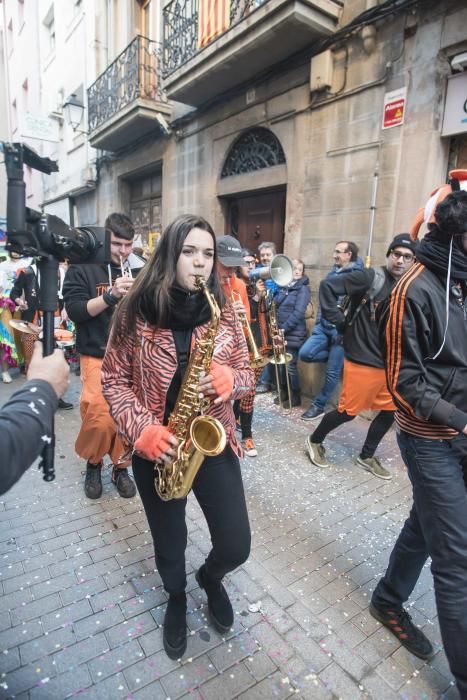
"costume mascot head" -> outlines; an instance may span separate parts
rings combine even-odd
[[[467,170],[459,169],[449,171],[449,176],[448,183],[440,186],[433,191],[425,206],[418,210],[416,217],[410,229],[410,235],[413,240],[417,240],[422,225],[428,226],[430,223],[434,223],[434,215],[436,207],[439,203],[447,197],[450,193],[461,190],[467,191]]]

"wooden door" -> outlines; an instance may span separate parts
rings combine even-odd
[[[237,236],[242,246],[256,252],[259,244],[266,242],[274,242],[278,252],[283,252],[285,213],[285,204],[286,192],[285,188],[251,196],[244,196],[230,200],[228,222],[225,233],[232,233]]]
[[[155,234],[159,235],[161,231],[161,197],[154,197],[150,199],[137,201],[131,203],[130,216],[135,229],[135,238],[141,241],[142,245],[146,246],[150,244],[150,235]]]

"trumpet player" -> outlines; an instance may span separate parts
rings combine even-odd
[[[255,258],[249,250],[242,249],[243,263],[238,269],[238,276],[247,285],[250,313],[250,327],[258,353],[264,359],[264,363],[257,363],[253,369],[255,376],[255,388],[266,364],[272,348],[269,333],[267,314],[268,308],[265,284],[265,280],[250,281],[249,272],[255,268],[256,262]],[[257,450],[253,440],[252,429],[254,402],[256,392],[254,388],[251,392],[235,403],[234,410],[239,421],[242,439],[242,444],[245,454],[250,457],[257,457]]]
[[[136,488],[126,469],[130,461],[123,457],[124,448],[116,427],[111,417],[101,389],[101,368],[107,342],[111,318],[116,306],[132,287],[136,275],[145,262],[132,253],[135,231],[131,221],[125,214],[113,213],[106,218],[105,227],[110,233],[111,262],[107,265],[103,264],[83,265],[70,265],[65,276],[63,292],[67,313],[76,326],[76,346],[80,356],[82,390],[80,399],[81,427],[75,445],[76,454],[87,461],[84,491],[87,498],[98,499],[102,494],[102,484],[101,473],[104,456],[109,455],[113,464],[112,481],[121,497],[130,498],[136,494]]]
[[[235,311],[240,315],[245,314],[248,322],[250,322],[250,308],[246,286],[245,282],[237,277],[236,272],[237,268],[243,263],[242,249],[237,239],[232,236],[226,235],[217,238],[217,249],[218,253],[217,268],[217,272],[225,297],[230,300]]]

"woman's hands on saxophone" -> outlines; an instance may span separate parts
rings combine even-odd
[[[200,393],[211,398],[215,395],[214,404],[217,405],[228,400],[231,396],[234,384],[234,379],[232,369],[228,366],[212,362],[211,365],[210,373],[201,378],[198,386]]]
[[[153,461],[169,463],[173,461],[177,455],[178,440],[173,435],[166,426],[160,425],[149,425],[144,428],[134,445],[135,450],[144,458]]]

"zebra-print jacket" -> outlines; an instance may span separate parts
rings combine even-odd
[[[130,449],[146,426],[163,422],[167,392],[177,368],[177,355],[172,333],[169,329],[155,328],[138,318],[135,335],[118,343],[110,336],[102,367],[102,379],[103,393],[109,405],[111,414],[122,436]],[[228,304],[222,311],[218,332],[216,336],[213,360],[218,363],[230,366],[234,375],[234,387],[231,399],[238,399],[252,391],[255,384],[254,373],[250,367],[248,349],[240,323],[233,313],[232,307]],[[242,451],[235,435],[235,421],[231,400],[217,405],[212,404],[208,413],[220,420],[226,431],[227,439],[235,453],[242,457]],[[207,323],[193,329],[192,344],[202,335]]]

